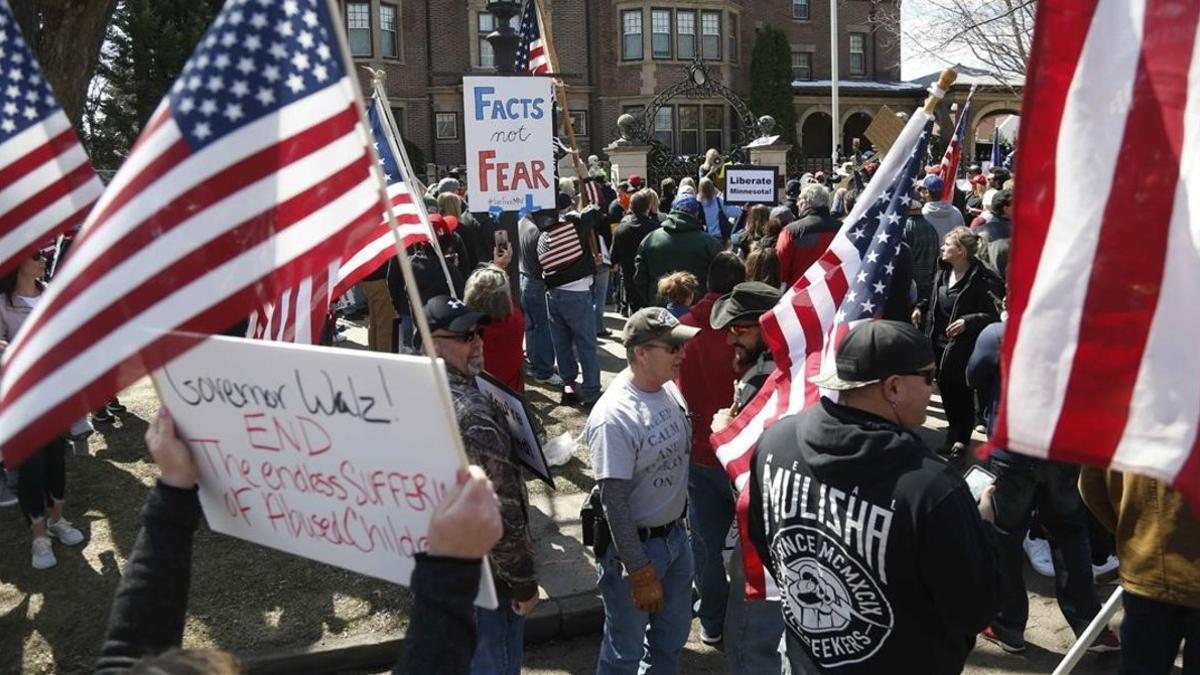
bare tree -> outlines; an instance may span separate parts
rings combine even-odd
[[[82,114],[89,84],[96,68],[107,27],[117,0],[10,0],[10,5],[21,26],[25,38],[34,48],[44,73],[66,114],[74,123],[78,123]]]
[[[899,16],[881,12],[878,19],[884,22],[894,20],[897,24],[882,32],[903,37],[912,47],[952,62],[954,53],[967,53],[1003,82],[1010,83],[1023,79],[1027,65],[1034,23],[1035,0],[921,0],[920,15],[911,19],[907,27],[899,25]],[[913,9],[916,2],[907,6]]]

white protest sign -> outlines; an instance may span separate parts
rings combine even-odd
[[[725,168],[725,188],[724,197],[726,202],[733,204],[742,204],[755,203],[772,204],[777,201],[777,169],[772,166],[744,165],[732,165]]]
[[[554,160],[552,114],[554,107],[550,78],[526,77],[463,77],[464,119],[468,190],[473,211],[487,211],[498,208],[508,211],[550,209],[555,207]]]
[[[413,557],[426,549],[429,521],[436,505],[453,488],[460,460],[454,449],[453,421],[435,391],[446,374],[440,365],[435,371],[427,358],[217,337],[212,336],[152,375],[158,392],[193,454],[201,475],[199,497],[212,530],[406,586],[414,567]],[[487,562],[475,604],[492,608],[498,604]]]

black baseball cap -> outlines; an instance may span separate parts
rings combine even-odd
[[[424,306],[424,311],[431,331],[442,330],[462,335],[468,333],[472,328],[490,323],[490,318],[487,314],[473,310],[460,300],[444,295],[439,295],[428,300]]]
[[[827,371],[808,379],[821,388],[836,390],[851,390],[877,383],[893,375],[913,374],[934,364],[934,356],[931,340],[909,323],[885,320],[874,320],[865,322],[854,328],[846,335],[837,351],[834,371]]]
[[[628,318],[623,331],[623,341],[627,348],[648,343],[656,340],[674,345],[683,343],[695,336],[700,328],[682,325],[669,311],[661,307],[648,307],[639,310]]]
[[[773,308],[782,297],[782,293],[778,288],[762,282],[752,281],[737,284],[730,293],[720,297],[713,305],[710,320],[712,329],[721,330],[734,321],[745,320],[757,320],[760,316]]]

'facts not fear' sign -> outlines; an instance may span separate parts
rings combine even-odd
[[[553,134],[553,118],[554,102],[549,78],[527,77],[463,77],[463,88],[468,190],[473,211],[486,211],[498,207],[503,210],[514,211],[555,208]]]

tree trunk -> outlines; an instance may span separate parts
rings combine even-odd
[[[78,124],[84,107],[88,86],[96,67],[108,24],[117,0],[11,0],[10,5],[21,26],[26,40],[33,46],[44,74],[68,117],[74,124]]]

